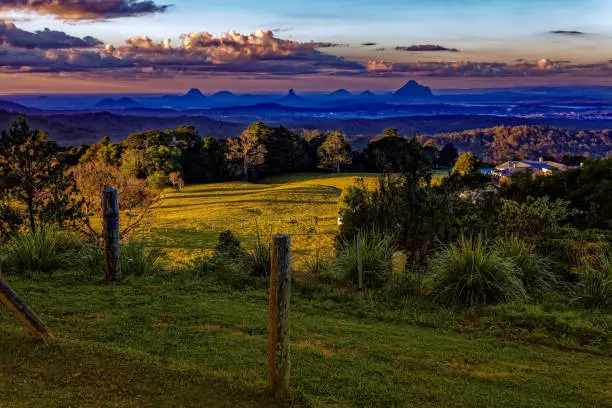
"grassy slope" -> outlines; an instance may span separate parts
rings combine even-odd
[[[181,192],[169,192],[158,207],[152,231],[152,245],[161,246],[174,260],[183,260],[213,249],[217,241],[219,232],[230,228],[248,248],[256,241],[257,229],[264,240],[274,233],[289,233],[293,235],[292,245],[295,256],[309,255],[315,248],[330,249],[333,243],[333,234],[337,231],[338,199],[344,187],[353,183],[355,175],[299,174],[294,176],[273,178],[258,184],[239,182],[189,186]]]
[[[338,201],[343,188],[354,183],[359,175],[374,184],[376,176],[371,174],[298,174],[286,176],[274,177],[257,184],[238,182],[188,186],[181,192],[169,191],[156,210],[155,217],[147,243],[164,249],[171,258],[178,262],[195,257],[213,249],[217,241],[219,232],[229,229],[235,233],[247,248],[252,247],[257,238],[257,230],[264,240],[276,233],[292,233],[292,251],[297,258],[312,255],[315,250],[331,251],[334,235],[337,231]],[[437,172],[435,177],[441,177],[447,172]]]
[[[9,276],[9,280],[55,332],[59,340],[47,345],[34,344],[7,312],[0,312],[0,407],[136,407],[271,406],[272,402],[262,391],[265,386],[267,302],[264,288],[241,293],[181,276],[130,280],[116,287],[68,274],[50,278],[20,279]],[[483,329],[455,330],[406,323],[421,319],[416,310],[413,318],[392,322],[361,318],[329,303],[307,300],[296,293],[292,307],[292,380],[299,405],[334,406],[545,407],[612,406],[612,365],[609,355],[589,352],[584,348],[549,347],[516,340]],[[171,193],[158,210],[157,228],[153,232],[156,245],[170,248],[174,259],[215,246],[218,231],[229,228],[252,240],[257,218],[260,228],[278,232],[305,233],[314,214],[321,218],[314,232],[334,232],[338,193],[353,177],[300,175],[263,184],[230,183],[190,187],[181,193]],[[292,242],[297,253],[302,255],[323,242],[318,235],[299,235]]]
[[[266,375],[266,328],[267,308],[265,290],[233,293],[194,281],[150,279],[124,283],[117,287],[90,281],[57,277],[52,280],[11,280],[15,287],[32,304],[58,336],[58,341],[47,345],[34,344],[5,312],[0,317],[0,407],[134,407],[271,406],[271,401],[263,392]],[[560,351],[549,347],[512,342],[482,333],[460,334],[454,331],[359,319],[338,312],[314,313],[307,301],[297,298],[293,304],[292,335],[292,372],[294,388],[298,396],[297,405],[328,406],[430,406],[449,407],[532,406],[537,407],[612,406],[612,365],[609,358],[581,352]]]

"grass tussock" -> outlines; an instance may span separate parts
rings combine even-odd
[[[61,230],[53,226],[43,226],[34,232],[30,231],[15,237],[9,244],[3,262],[8,273],[23,274],[36,273],[51,274],[57,270],[74,268],[79,259],[81,251],[84,246],[82,238],[70,232]]]
[[[546,258],[541,256],[536,252],[535,247],[524,240],[515,235],[499,239],[495,244],[494,248],[497,254],[502,258],[509,260],[514,264],[527,292],[535,297],[539,297],[556,287],[558,283],[558,279],[556,274],[552,269],[550,261]]]
[[[380,233],[372,231],[359,231],[361,242],[361,254],[363,273],[363,281],[365,286],[369,288],[382,288],[389,280],[393,272],[393,256],[395,249],[392,239],[389,237]],[[336,263],[336,269],[339,275],[345,280],[354,284],[358,284],[359,279],[358,264],[358,254],[356,240],[342,240],[337,254]]]
[[[609,255],[600,257],[584,265],[581,269],[579,274],[580,278],[574,289],[574,301],[581,304],[586,308],[601,309],[612,309],[612,256]]]
[[[447,245],[431,260],[429,282],[434,297],[444,303],[457,303],[468,306],[479,304],[486,304],[505,303],[511,301],[524,301],[526,297],[526,291],[515,264],[510,259],[504,258],[495,251],[491,251],[485,240],[480,236],[475,237],[462,237],[454,243]]]

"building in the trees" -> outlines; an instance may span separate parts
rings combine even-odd
[[[496,167],[491,173],[493,175],[499,177],[509,177],[518,172],[528,170],[532,171],[533,175],[551,175],[555,173],[567,170],[569,167],[561,163],[540,159],[536,161],[532,160],[510,161],[504,163]]]

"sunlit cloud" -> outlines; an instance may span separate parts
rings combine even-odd
[[[0,0],[0,12],[13,11],[55,16],[58,19],[68,21],[91,20],[104,20],[128,17],[140,16],[165,12],[171,6],[167,5],[159,5],[151,0]]]

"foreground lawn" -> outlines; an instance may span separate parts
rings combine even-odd
[[[269,407],[274,403],[263,391],[266,379],[267,297],[264,288],[247,291],[235,291],[180,274],[172,277],[131,280],[118,285],[106,285],[96,280],[66,274],[50,278],[8,279],[43,318],[57,336],[57,340],[49,344],[35,344],[7,312],[0,313],[0,407]],[[612,407],[612,362],[609,355],[508,340],[484,331],[459,331],[357,317],[296,295],[292,307],[292,380],[296,406],[384,407],[397,406],[470,407]]]

